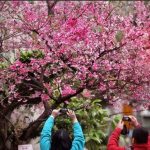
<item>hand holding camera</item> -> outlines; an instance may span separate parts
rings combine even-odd
[[[58,116],[60,113],[60,109],[54,109],[51,114],[54,118]]]
[[[123,128],[120,129],[122,129],[121,134],[125,135],[129,133],[129,130],[133,124],[134,128],[135,127],[139,126],[139,124],[137,120],[134,116],[123,116],[122,121],[121,121],[123,124]]]
[[[123,116],[122,120],[123,124],[123,128],[121,132],[122,135],[125,135],[129,133],[129,129],[131,122],[131,118],[128,116]]]
[[[68,109],[64,108],[60,108],[62,109],[55,109],[53,110],[51,115],[55,118],[56,117],[61,114],[67,114]]]
[[[75,112],[71,110],[68,110],[67,115],[72,119],[73,123],[77,122],[77,120]]]
[[[53,110],[51,115],[55,118],[56,117],[61,114],[66,114],[72,119],[73,123],[77,122],[77,120],[75,112],[72,110],[70,110],[66,108],[63,108],[59,109],[55,109]]]
[[[66,108],[61,108],[60,111],[61,114],[67,114],[68,109]]]
[[[126,121],[131,122],[131,118],[128,116],[123,116],[122,121]]]
[[[137,121],[136,117],[130,115],[129,118],[130,118],[132,123],[134,127],[138,127],[139,125],[138,121]]]

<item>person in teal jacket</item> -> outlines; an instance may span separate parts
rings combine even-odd
[[[82,129],[77,119],[74,111],[70,110],[67,111],[67,115],[72,119],[73,125],[73,133],[74,137],[73,142],[69,136],[68,132],[65,130],[61,129],[57,131],[52,135],[52,129],[54,125],[54,119],[60,114],[60,110],[53,110],[51,115],[46,121],[42,130],[40,138],[40,146],[41,150],[83,150],[84,148],[85,140],[83,134]]]

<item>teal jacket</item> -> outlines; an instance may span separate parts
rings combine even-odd
[[[46,121],[42,130],[40,140],[40,146],[41,150],[50,150],[51,146],[51,135],[52,129],[54,125],[54,119],[51,115]],[[82,130],[81,126],[80,126],[79,122],[77,122],[73,124],[74,139],[73,140],[71,150],[83,150],[84,148],[85,141]]]

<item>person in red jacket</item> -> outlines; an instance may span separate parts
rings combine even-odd
[[[133,131],[132,138],[132,146],[130,147],[120,147],[118,143],[120,135],[124,125],[124,122],[121,120],[118,124],[114,131],[112,133],[110,137],[109,138],[107,146],[107,150],[150,150],[150,136],[148,135],[148,131],[145,129],[141,127],[140,126],[137,120],[134,116],[129,116],[129,117],[131,120],[131,122],[135,128]]]

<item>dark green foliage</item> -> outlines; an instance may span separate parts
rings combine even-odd
[[[106,141],[107,135],[108,134],[107,131],[109,118],[108,117],[108,112],[102,108],[100,104],[101,100],[98,99],[94,100],[86,100],[82,98],[80,98],[74,97],[67,107],[70,109],[75,110],[77,117],[82,126],[83,130],[86,140],[86,147],[91,150],[94,149],[98,150],[101,144],[102,145]],[[72,125],[71,120],[66,116],[68,115],[63,115],[55,119],[55,125],[54,130],[58,129],[63,128],[67,129],[70,133],[72,136]],[[86,105],[89,104],[88,106],[82,109],[77,110],[77,109],[82,107],[82,106]]]
[[[4,62],[0,62],[0,69],[4,69],[7,68],[8,64],[9,63]]]
[[[19,60],[23,63],[30,63],[31,59],[32,58],[39,59],[40,58],[44,58],[44,56],[45,56],[43,52],[39,50],[32,50],[34,51],[29,50],[27,51],[21,51],[20,54],[20,59]]]

